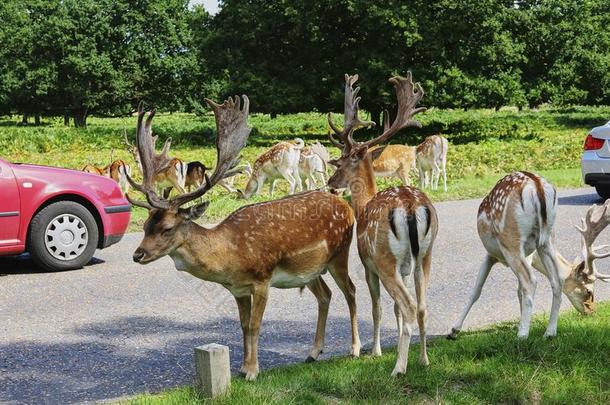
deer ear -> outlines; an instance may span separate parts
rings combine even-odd
[[[360,146],[362,147],[358,147],[355,152],[355,156],[360,160],[361,160],[365,158],[368,151],[368,148],[365,146]]]
[[[201,203],[187,208],[180,208],[179,212],[185,220],[195,220],[201,217],[207,209],[209,205],[209,201],[205,201]]]

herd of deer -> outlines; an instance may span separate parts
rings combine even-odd
[[[243,170],[239,163],[239,153],[246,143],[251,129],[247,125],[249,101],[246,96],[230,98],[221,105],[205,99],[214,112],[217,130],[217,164],[212,174],[204,167],[194,190],[171,197],[158,194],[159,169],[169,146],[157,155],[151,128],[154,110],[147,115],[140,103],[136,135],[136,156],[144,178],[141,184],[134,181],[129,170],[122,172],[130,185],[145,196],[145,201],[129,199],[132,204],[149,210],[143,240],[132,256],[135,262],[146,264],[168,255],[179,271],[185,271],[201,279],[219,283],[228,289],[236,299],[243,336],[244,356],[241,371],[249,381],[258,375],[258,337],[270,288],[308,288],[318,300],[318,318],[314,342],[308,360],[316,360],[323,349],[331,292],[322,276],[328,271],[347,300],[352,328],[351,355],[358,358],[361,349],[356,312],[355,288],[348,273],[348,257],[355,223],[358,253],[363,264],[371,297],[374,332],[372,356],[380,356],[380,281],[394,301],[399,337],[397,360],[392,374],[405,373],[413,323],[417,322],[420,336],[420,363],[428,365],[426,342],[427,290],[431,269],[433,245],[438,232],[438,220],[435,208],[423,191],[407,185],[377,192],[375,175],[393,173],[407,182],[405,173],[417,162],[422,186],[438,183],[439,175],[444,173],[447,144],[441,137],[429,138],[404,161],[392,148],[405,148],[398,145],[380,146],[404,128],[421,126],[413,117],[426,109],[417,105],[425,93],[409,72],[406,77],[393,77],[389,80],[395,88],[398,108],[392,123],[386,111],[383,133],[365,142],[356,142],[353,137],[355,130],[375,125],[359,118],[357,76],[345,76],[344,124],[340,129],[328,115],[328,122],[333,132],[329,140],[341,150],[340,158],[329,160],[315,144],[307,150],[301,141],[280,143],[254,163],[245,196],[258,192],[266,179],[273,181],[280,176],[288,180],[292,191],[301,187],[297,167],[312,167],[307,175],[308,187],[316,181],[309,174],[318,172],[320,182],[324,181],[326,162],[337,168],[326,184],[330,191],[345,189],[351,190],[351,205],[334,193],[315,190],[298,193],[276,200],[244,206],[213,227],[205,228],[194,223],[208,208],[208,201],[184,206],[203,196],[213,187]],[[492,266],[500,262],[510,267],[519,281],[518,295],[521,306],[521,319],[518,336],[525,339],[528,335],[536,286],[534,268],[547,276],[552,286],[553,300],[546,336],[556,336],[562,291],[578,311],[588,314],[594,310],[594,284],[597,279],[610,280],[610,276],[597,271],[594,260],[610,256],[604,247],[593,247],[594,241],[610,221],[609,203],[589,208],[582,222],[582,258],[571,264],[555,250],[552,237],[557,207],[557,194],[553,186],[540,176],[524,171],[513,173],[501,179],[480,205],[477,224],[479,234],[487,253],[470,300],[449,336],[455,339],[472,305],[476,302]],[[441,160],[420,160],[413,155],[440,156]],[[411,277],[414,281],[415,299],[408,288]],[[374,159],[385,155],[382,165]]]

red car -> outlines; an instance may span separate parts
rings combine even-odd
[[[82,267],[89,262],[97,248],[102,249],[120,241],[128,226],[130,218],[131,206],[122,194],[118,184],[109,178],[72,170],[26,164],[11,163],[0,159],[0,256],[13,255],[28,252],[39,266],[48,270],[64,270]]]

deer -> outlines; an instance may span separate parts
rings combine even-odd
[[[593,206],[587,211],[582,228],[577,228],[581,234],[583,258],[571,263],[555,250],[553,239],[553,227],[555,222],[557,205],[557,194],[553,185],[540,176],[526,171],[518,171],[503,177],[483,200],[478,210],[477,225],[479,235],[487,254],[480,268],[472,294],[461,315],[447,337],[453,340],[457,337],[470,310],[480,296],[482,289],[493,266],[498,263],[509,266],[519,281],[518,292],[521,314],[517,337],[524,340],[528,337],[537,282],[534,273],[534,269],[546,276],[550,282],[553,295],[549,320],[544,336],[548,338],[556,336],[562,293],[566,295],[576,310],[587,315],[594,311],[594,283],[596,279],[609,280],[610,276],[598,272],[593,261],[610,255],[600,252],[600,247],[592,247],[599,233],[610,223],[609,201],[602,206]]]
[[[420,188],[424,189],[428,187],[434,190],[438,189],[438,184],[441,173],[443,177],[443,191],[447,192],[446,177],[446,159],[448,148],[448,140],[440,135],[433,135],[427,137],[423,142],[416,147],[417,168],[419,173],[419,180]]]
[[[124,160],[113,160],[111,155],[111,163],[108,165],[103,167],[99,167],[92,164],[85,165],[81,170],[82,171],[105,177],[109,177],[119,184],[120,187],[123,194],[126,194],[129,190],[129,184],[126,177],[127,172],[131,173],[131,168]]]
[[[153,110],[146,118],[142,103],[138,109],[137,141],[143,172],[143,184],[138,184],[129,177],[129,181],[134,189],[144,194],[146,201],[130,199],[132,204],[149,210],[148,217],[144,225],[144,238],[133,254],[134,262],[145,265],[167,255],[172,259],[177,270],[187,272],[200,279],[222,284],[236,299],[243,336],[244,356],[241,371],[247,380],[254,380],[259,373],[258,356],[258,338],[270,288],[308,288],[314,295],[318,303],[318,318],[314,342],[307,361],[315,361],[324,348],[325,327],[331,298],[331,290],[320,275],[328,271],[341,290],[348,304],[352,333],[351,355],[359,357],[361,346],[358,331],[356,312],[355,287],[348,274],[348,260],[354,221],[353,213],[349,204],[333,194],[320,191],[310,191],[262,203],[247,205],[234,212],[219,224],[210,228],[205,228],[193,222],[204,214],[210,202],[205,201],[189,206],[184,205],[203,196],[224,178],[234,175],[239,163],[239,152],[244,146],[251,130],[248,125],[249,101],[246,95],[231,97],[222,104],[206,99],[206,103],[214,112],[217,131],[216,142],[217,162],[213,173],[195,190],[169,198],[159,197],[154,189],[154,149],[150,133]]]
[[[330,155],[325,147],[317,141],[312,145],[304,147],[301,151],[299,161],[299,172],[302,181],[304,181],[309,191],[317,188],[317,179],[322,186],[326,184],[327,163],[330,159]]]
[[[278,143],[258,157],[255,162],[248,182],[244,191],[239,191],[241,198],[247,199],[260,194],[266,179],[271,181],[269,193],[272,198],[277,179],[284,178],[290,184],[289,194],[293,194],[295,191],[302,191],[302,184],[299,172],[299,158],[301,150],[304,146],[303,140],[298,138],[293,142],[282,141]]]
[[[436,211],[428,197],[418,189],[408,186],[395,187],[379,192],[377,190],[372,160],[369,149],[388,140],[402,129],[422,125],[412,117],[426,108],[417,106],[424,93],[419,83],[413,84],[412,76],[409,71],[405,77],[394,76],[388,80],[395,87],[398,109],[395,120],[378,136],[365,142],[356,142],[353,138],[353,133],[360,128],[372,127],[375,123],[359,119],[359,87],[353,88],[359,77],[345,74],[344,124],[342,129],[335,125],[329,112],[328,123],[334,133],[329,140],[343,152],[339,158],[328,162],[338,168],[328,181],[328,187],[332,190],[349,188],[351,192],[351,202],[356,218],[358,252],[365,269],[366,279],[371,296],[374,337],[372,356],[381,356],[380,335],[381,308],[379,299],[381,282],[395,303],[395,314],[399,332],[398,355],[392,375],[404,374],[406,371],[412,324],[417,320],[421,343],[419,360],[421,364],[428,365],[426,334],[427,311],[426,294],[431,269],[432,249],[438,229],[438,221]],[[407,288],[411,275],[414,279],[416,296],[415,301]]]
[[[174,188],[180,193],[186,193],[185,185],[188,167],[186,163],[178,158],[170,158],[168,154],[171,146],[172,138],[167,138],[160,154],[154,153],[153,158],[154,178],[156,186],[167,194]],[[137,147],[130,143],[125,130],[124,133],[124,141],[128,150],[132,155],[141,171],[142,165],[140,156]],[[150,135],[154,149],[158,137]]]

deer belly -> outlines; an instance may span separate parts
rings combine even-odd
[[[317,272],[309,272],[300,274],[296,273],[290,273],[286,271],[279,268],[276,268],[273,273],[271,280],[271,285],[276,288],[297,288],[304,287],[321,274],[321,271]]]

